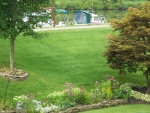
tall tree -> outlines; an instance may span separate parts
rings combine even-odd
[[[142,5],[142,7],[138,9],[136,8],[130,8],[129,7],[127,16],[125,17],[121,20],[116,20],[111,21],[111,26],[116,30],[114,31],[119,31],[119,35],[112,34],[108,36],[108,40],[109,44],[108,43],[107,49],[105,53],[105,57],[107,58],[108,64],[109,62],[111,68],[116,69],[121,71],[118,73],[122,74],[127,68],[128,72],[133,72],[142,71],[144,76],[146,77],[147,85],[148,86],[147,93],[149,93],[150,94],[150,50],[150,2],[146,2],[146,3]]]
[[[45,19],[46,15],[42,15],[41,12],[44,6],[49,6],[50,0],[0,0],[0,38],[6,39],[6,38],[10,39],[10,70],[14,70],[14,42],[17,36],[21,33],[22,33],[25,35],[31,35],[36,38],[37,37],[37,33],[35,33],[33,29],[37,26],[37,23],[41,21],[45,21]],[[24,21],[23,19],[26,15],[28,20],[29,21]]]

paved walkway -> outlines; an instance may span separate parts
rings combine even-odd
[[[33,31],[43,31],[52,30],[56,30],[69,29],[81,29],[85,28],[83,29],[90,28],[95,28],[106,27],[110,27],[110,25],[106,24],[108,25],[104,24],[106,25],[91,25],[77,26],[71,26],[65,27],[67,26],[61,27],[52,27],[38,28]]]

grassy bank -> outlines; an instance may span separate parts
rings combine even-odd
[[[28,37],[24,37],[20,35],[15,42],[15,67],[23,70],[29,73],[29,77],[25,80],[21,81],[11,81],[10,83],[12,91],[13,96],[17,95],[28,94],[33,94],[36,99],[42,99],[47,96],[51,92],[58,90],[63,90],[65,82],[72,82],[76,87],[84,85],[86,89],[93,88],[95,81],[100,80],[107,74],[111,76],[115,76],[115,77],[120,83],[131,82],[138,83],[142,84],[145,83],[145,78],[139,73],[128,74],[123,76],[118,76],[118,72],[113,70],[109,68],[106,62],[105,58],[101,57],[107,43],[105,36],[113,30],[110,28],[96,28],[94,29],[65,30],[53,31],[49,31],[47,36],[41,39],[35,39]],[[5,67],[9,67],[9,40],[4,40],[0,39],[0,68]],[[1,101],[3,101],[5,91],[7,82],[7,78],[0,77],[0,93]],[[10,90],[8,90],[8,97],[11,97]]]

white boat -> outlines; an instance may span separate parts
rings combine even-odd
[[[91,24],[100,24],[101,22],[99,19],[98,15],[92,13],[91,16]]]
[[[102,15],[100,16],[99,16],[96,14],[92,13],[91,16],[91,24],[97,24],[106,23],[107,21],[106,17]]]

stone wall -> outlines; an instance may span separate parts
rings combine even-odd
[[[60,113],[75,113],[85,111],[94,109],[98,109],[107,107],[120,105],[127,104],[128,104],[128,100],[126,99],[118,99],[120,100],[116,100],[104,101],[97,103],[89,105],[80,105],[73,107],[67,109],[63,111],[58,112]]]

